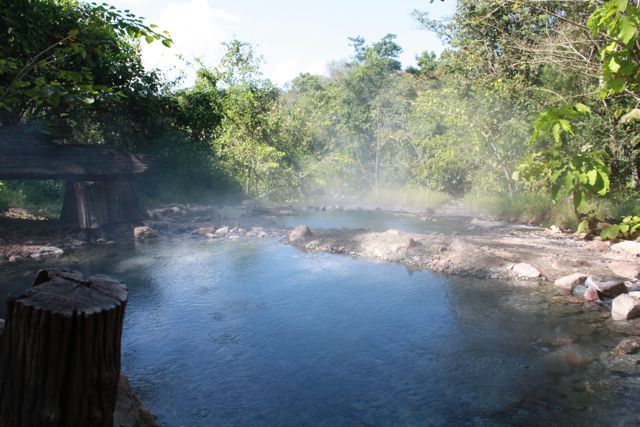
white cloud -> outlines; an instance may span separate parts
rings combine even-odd
[[[327,71],[326,67],[327,61],[322,60],[311,63],[302,63],[295,59],[288,59],[283,62],[273,64],[270,66],[265,67],[265,75],[273,81],[277,85],[282,86],[302,73],[309,73],[315,75],[326,75]]]
[[[211,5],[208,0],[190,0],[185,2],[171,3],[160,11],[154,23],[162,30],[169,31],[174,45],[169,49],[156,42],[148,45],[143,42],[142,52],[145,66],[149,68],[158,68],[172,75],[171,69],[176,68],[180,69],[184,68],[184,63],[177,57],[182,56],[187,60],[191,60],[196,57],[202,59],[206,64],[211,65],[217,61],[222,52],[221,42],[231,39],[236,26],[240,22],[239,18]],[[193,70],[187,72],[187,80],[193,79]]]

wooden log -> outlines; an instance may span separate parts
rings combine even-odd
[[[43,271],[38,274],[33,286],[20,297],[8,297],[5,329],[0,339],[0,427],[27,426],[112,426],[120,372],[121,338],[128,289],[121,283],[105,276],[93,276],[85,279],[82,274],[68,270]]]

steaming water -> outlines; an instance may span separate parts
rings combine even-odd
[[[558,332],[559,325],[593,355],[609,349],[620,339],[601,329],[581,337],[587,324],[602,324],[600,311],[585,312],[574,305],[551,304],[541,291],[511,288],[495,283],[458,280],[424,272],[410,273],[398,265],[379,264],[333,255],[308,255],[272,240],[252,240],[209,242],[191,237],[180,237],[146,245],[115,245],[92,249],[80,258],[68,257],[50,262],[84,271],[110,274],[126,282],[130,290],[123,341],[123,367],[140,397],[166,426],[259,425],[570,425],[611,425],[637,422],[639,382],[637,377],[618,377],[604,371],[597,360],[582,369],[551,363],[543,339]],[[33,278],[35,265],[3,266],[0,287],[16,292]]]
[[[407,232],[424,233],[437,231],[446,233],[457,232],[464,232],[469,224],[467,219],[454,219],[431,217],[424,219],[413,216],[392,215],[384,212],[361,211],[355,210],[347,210],[343,211],[302,212],[291,215],[278,217],[276,221],[280,226],[291,227],[301,224],[307,224],[311,229],[344,228],[363,228],[378,231],[383,231],[389,229],[399,229]]]

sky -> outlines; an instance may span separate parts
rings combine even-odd
[[[147,68],[158,68],[166,72],[169,77],[175,77],[179,69],[186,70],[185,86],[192,84],[195,73],[194,67],[187,65],[185,61],[193,63],[193,57],[199,58],[208,66],[215,66],[223,53],[222,42],[237,39],[251,43],[256,53],[264,58],[263,71],[265,76],[281,86],[303,72],[314,74],[327,74],[327,63],[349,57],[353,53],[347,37],[362,36],[369,42],[377,41],[388,33],[397,34],[397,42],[405,49],[400,58],[404,66],[415,64],[415,56],[425,50],[441,51],[443,47],[437,37],[423,29],[409,16],[413,9],[427,10],[433,18],[452,15],[456,0],[437,1],[431,4],[428,0],[325,0],[321,1],[265,0],[105,0],[121,10],[127,9],[163,30],[169,31],[174,42],[173,48],[167,49],[157,42],[147,46],[143,41],[143,60]]]

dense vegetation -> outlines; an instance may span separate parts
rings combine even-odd
[[[184,90],[141,66],[139,43],[158,42],[171,46],[171,39],[126,11],[65,0],[23,0],[0,11],[0,125],[35,122],[68,130],[75,140],[153,154],[156,166],[141,183],[146,195],[154,200],[193,199],[229,190],[275,201],[327,198],[336,194],[441,194],[458,197],[500,216],[573,228],[594,229],[601,220],[620,224],[605,228],[605,236],[633,235],[640,222],[639,173],[640,67],[640,8],[637,1],[622,0],[567,2],[499,0],[458,0],[456,14],[446,21],[431,20],[427,12],[415,10],[414,17],[425,29],[436,32],[448,45],[440,57],[427,51],[417,58],[417,66],[403,70],[398,59],[402,50],[391,33],[375,43],[352,37],[353,56],[332,64],[329,76],[300,75],[282,90],[261,75],[261,59],[255,56],[250,45],[236,40],[225,43],[226,54],[217,66],[201,68],[194,86]],[[0,194],[16,203],[38,198],[44,184],[5,184]]]

